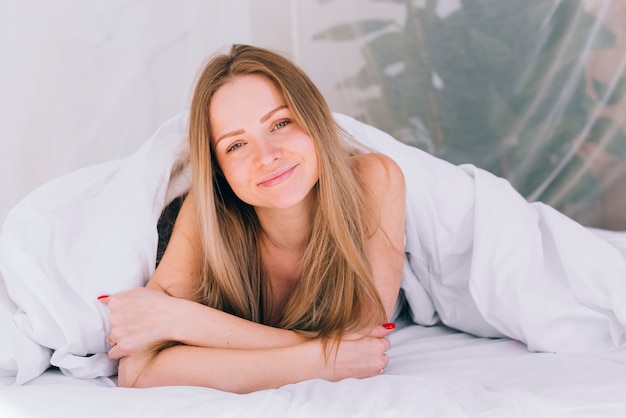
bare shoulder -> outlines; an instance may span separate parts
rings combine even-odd
[[[357,175],[364,191],[367,221],[369,225],[367,247],[368,255],[372,269],[374,282],[380,296],[388,318],[391,317],[398,295],[403,268],[404,252],[406,193],[403,172],[394,160],[384,155],[376,153],[355,156],[355,163]]]
[[[356,168],[357,174],[362,184],[370,189],[376,195],[398,192],[404,192],[404,176],[402,171],[396,162],[388,156],[378,153],[364,153],[353,157]]]
[[[175,222],[170,239],[161,261],[147,285],[149,287],[164,290],[171,295],[190,299],[193,295],[199,279],[202,266],[202,248],[196,220],[196,216],[192,193],[190,192],[183,202]]]

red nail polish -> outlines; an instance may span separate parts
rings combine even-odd
[[[395,323],[387,323],[383,324],[384,325],[382,326],[386,329],[390,330],[395,329],[396,325]]]
[[[98,300],[104,299],[109,297],[109,295],[101,295],[97,297],[97,301]]]

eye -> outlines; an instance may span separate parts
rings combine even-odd
[[[292,121],[291,119],[284,119],[280,121],[273,126],[272,131],[274,131],[283,128],[289,124],[293,122]]]
[[[238,142],[234,144],[227,148],[226,153],[228,153],[237,149],[244,145],[243,144],[242,142]]]

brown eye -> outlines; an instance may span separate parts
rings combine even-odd
[[[274,126],[272,130],[273,131],[280,129],[286,126],[292,122],[290,119],[284,119],[282,120],[276,124]]]
[[[244,143],[238,142],[240,143],[236,143],[229,147],[226,151],[226,153],[228,153],[237,149],[244,145],[242,144]]]

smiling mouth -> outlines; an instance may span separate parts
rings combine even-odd
[[[260,186],[271,187],[279,184],[289,178],[294,171],[297,165],[290,168],[275,175],[273,175],[269,178],[259,183]]]

